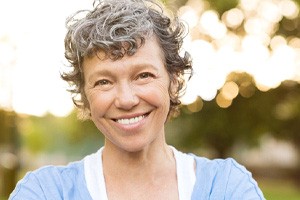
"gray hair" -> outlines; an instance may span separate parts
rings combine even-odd
[[[107,58],[114,60],[121,59],[126,55],[131,56],[144,44],[147,37],[153,35],[156,37],[164,56],[164,62],[172,83],[177,89],[169,88],[170,104],[169,116],[178,113],[178,107],[180,104],[179,98],[183,89],[184,81],[183,75],[187,71],[192,72],[191,59],[187,51],[182,58],[179,53],[182,44],[185,29],[183,25],[175,16],[173,20],[163,13],[162,5],[150,0],[100,0],[94,2],[94,6],[93,10],[86,10],[78,11],[67,19],[66,26],[68,31],[65,38],[65,56],[71,65],[71,71],[65,72],[61,75],[62,79],[68,82],[71,85],[69,90],[73,95],[72,99],[75,105],[82,111],[82,118],[85,119],[90,115],[89,105],[84,90],[85,81],[83,76],[82,65],[84,57],[91,57],[97,55],[97,52],[101,51],[105,52]],[[84,17],[78,18],[83,13]]]

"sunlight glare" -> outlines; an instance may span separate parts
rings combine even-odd
[[[2,41],[0,39],[0,53],[1,57],[0,62],[0,66],[7,66],[13,63],[15,58],[15,49],[14,45],[9,43],[10,42]]]
[[[209,10],[207,11],[206,11],[201,15],[199,23],[199,29],[210,36],[215,39],[219,39],[225,36],[227,29],[225,25],[221,22],[220,22],[218,13],[215,11]]]
[[[245,36],[242,41],[242,45],[241,58],[239,59],[242,63],[241,62],[241,66],[243,66],[244,71],[254,76],[259,73],[262,68],[270,57],[270,53],[267,47],[264,45],[262,43],[257,37],[253,36]]]
[[[242,11],[241,10],[237,8],[234,8],[230,10],[225,12],[222,16],[222,19],[226,26],[231,28],[235,28],[239,26],[240,26],[244,19],[244,15]]]
[[[268,20],[270,22],[275,23],[279,22],[282,18],[282,16],[279,8],[277,4],[274,3],[276,2],[268,1],[261,1],[260,4],[257,9],[257,13],[264,19]]]
[[[182,20],[189,24],[190,32],[184,40],[183,49],[188,51],[193,59],[194,75],[188,83],[185,95],[181,97],[182,103],[187,105],[192,104],[191,111],[197,111],[202,108],[201,102],[216,99],[217,104],[222,108],[226,108],[232,104],[232,100],[239,94],[245,97],[251,97],[257,88],[263,92],[279,86],[282,81],[290,79],[300,81],[300,38],[276,35],[280,22],[282,26],[291,27],[290,31],[296,31],[296,24],[284,22],[283,17],[294,19],[299,16],[299,7],[293,0],[240,0],[238,6],[227,11],[220,17],[218,13],[210,7],[208,1],[196,0],[189,0],[186,5],[179,9],[179,14]],[[12,0],[10,1],[0,1],[0,22],[1,26],[0,33],[0,103],[1,107],[13,108],[16,112],[40,116],[50,112],[57,116],[66,116],[74,107],[69,93],[65,91],[67,86],[60,78],[60,73],[65,61],[64,50],[65,18],[79,9],[87,9],[92,7],[93,0],[84,1],[76,0],[54,0],[50,1],[42,0]],[[226,78],[232,72],[245,72],[252,76],[255,83],[247,82],[239,86],[233,82],[226,83]]]
[[[265,25],[263,20],[259,18],[255,17],[249,19],[248,18],[245,22],[244,26],[245,30],[248,34],[259,35],[265,32],[265,28],[264,24]]]
[[[294,37],[291,39],[290,38],[289,45],[290,46],[292,47],[300,50],[300,38]]]
[[[270,46],[272,50],[274,50],[278,48],[279,46],[286,45],[287,43],[286,39],[282,36],[277,35],[275,36],[271,39]]]
[[[250,81],[246,81],[248,82],[244,82],[240,85],[239,90],[239,94],[244,97],[246,98],[250,98],[254,94],[256,89],[255,86],[254,87]]]
[[[197,97],[197,96],[194,91],[190,89],[190,88],[194,87],[190,84],[188,84],[188,86],[183,96],[179,98],[181,99],[180,100],[183,105],[187,105],[191,104],[196,101]]]
[[[231,81],[230,82],[226,82],[223,87],[222,86],[221,92],[224,98],[228,100],[232,100],[237,97],[237,96],[239,92],[239,88],[237,84],[235,82]]]
[[[284,16],[289,19],[293,19],[297,17],[299,13],[299,9],[294,1],[288,0],[281,0],[279,3],[279,8],[283,16]]]
[[[198,17],[195,11],[192,7],[188,6],[184,6],[179,9],[179,11],[181,20],[182,20],[189,24],[189,28],[192,28],[196,26],[198,22]]]
[[[216,103],[217,103],[219,107],[223,108],[227,108],[232,104],[232,100],[230,99],[225,98],[222,93],[219,93],[216,98]]]
[[[201,98],[197,98],[196,101],[195,101],[192,103],[188,105],[187,106],[188,110],[192,112],[198,112],[202,109],[204,104]]]
[[[258,86],[264,86],[267,88],[275,88],[279,86],[282,81],[286,80],[293,79],[295,74],[295,67],[294,62],[295,64],[296,55],[293,49],[290,47],[286,45],[282,45],[275,49],[267,63],[258,71],[254,78]],[[267,74],[268,76],[265,75]]]
[[[8,78],[0,76],[0,81],[1,85],[0,90],[0,101],[1,107],[12,107],[16,112],[33,115],[41,116],[48,112],[58,116],[62,116],[68,114],[73,108],[71,98],[60,80],[60,69],[63,65],[64,55],[63,42],[65,31],[65,20],[67,16],[80,9],[92,8],[93,0],[84,1],[72,0],[59,1],[59,0],[48,1],[44,0],[29,0],[25,1],[19,0],[13,0],[11,1],[0,1],[0,21],[1,25],[0,38],[0,62],[1,74],[11,74]],[[3,39],[7,37],[11,44],[7,45]]]
[[[256,10],[260,1],[261,0],[240,0],[240,5],[243,9],[244,10],[248,11],[252,11]]]

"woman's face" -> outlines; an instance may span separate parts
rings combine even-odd
[[[105,146],[109,146],[130,152],[139,151],[153,144],[158,144],[164,142],[164,125],[168,115],[170,104],[170,99],[168,91],[170,80],[162,59],[163,57],[157,41],[153,38],[149,38],[141,48],[132,56],[126,56],[119,60],[114,61],[109,59],[101,60],[97,57],[102,57],[101,52],[96,56],[84,60],[83,64],[83,68],[85,83],[85,91],[91,113],[91,118],[99,130],[105,135],[106,141]]]

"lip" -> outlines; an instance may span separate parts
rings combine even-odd
[[[116,122],[117,120],[124,119],[128,119],[137,117],[141,116],[145,116],[145,117],[149,115],[151,111],[143,113],[138,113],[132,114],[124,115],[114,118],[111,119]]]

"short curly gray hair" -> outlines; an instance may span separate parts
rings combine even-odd
[[[132,55],[137,51],[140,46],[144,44],[147,37],[155,35],[164,55],[165,66],[170,77],[170,81],[176,85],[176,89],[169,87],[170,105],[169,116],[173,116],[178,113],[180,102],[179,98],[184,87],[184,79],[183,75],[188,70],[192,76],[192,68],[190,55],[186,52],[182,58],[179,53],[185,32],[185,28],[176,16],[172,21],[164,12],[161,5],[151,0],[100,0],[94,2],[94,6],[93,10],[86,10],[78,11],[66,20],[67,33],[65,37],[65,57],[71,65],[71,70],[61,74],[62,79],[68,82],[70,86],[69,91],[73,94],[72,98],[75,105],[82,111],[82,119],[86,119],[90,114],[89,105],[84,90],[85,82],[82,69],[82,64],[85,57],[90,57],[94,56],[100,51],[105,52],[109,59],[115,60],[120,59],[126,55]],[[84,17],[78,18],[83,13]]]

